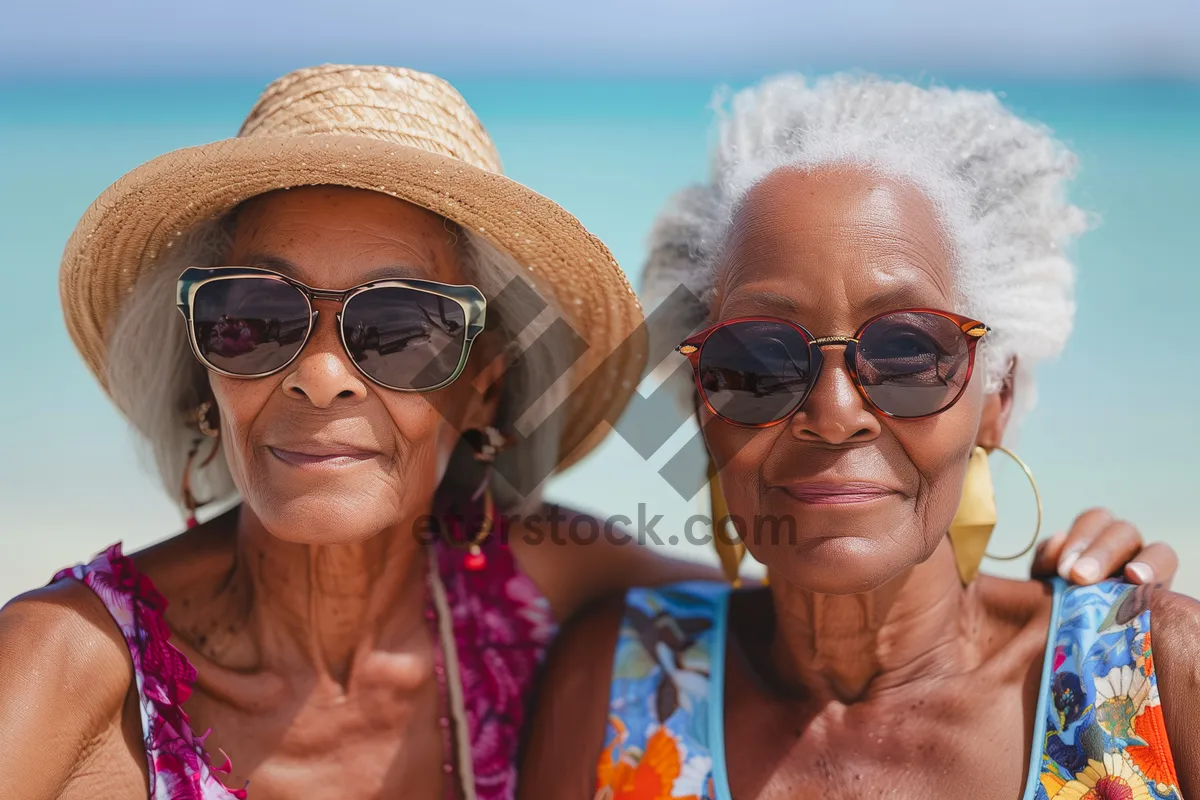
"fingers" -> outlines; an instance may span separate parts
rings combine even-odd
[[[1140,550],[1124,568],[1124,576],[1128,582],[1136,584],[1158,584],[1168,589],[1178,569],[1178,558],[1176,552],[1166,543],[1153,543]]]
[[[1105,509],[1098,509],[1087,510],[1076,518],[1064,537],[1054,569],[1060,577],[1069,580],[1074,565],[1091,544],[1096,540],[1103,529],[1114,520],[1111,514]]]
[[[1178,569],[1178,555],[1168,544],[1156,543],[1143,547],[1142,535],[1131,523],[1116,519],[1107,509],[1088,510],[1077,517],[1069,531],[1059,533],[1040,543],[1036,552],[1032,572],[1036,577],[1057,573],[1063,578],[1081,585],[1091,585],[1113,575],[1122,575],[1131,583],[1169,586]]]
[[[1097,537],[1081,554],[1069,570],[1069,578],[1072,582],[1083,585],[1094,584],[1114,574],[1121,574],[1126,563],[1132,559],[1141,549],[1143,542],[1139,531],[1132,524],[1117,519],[1101,529]]]
[[[1038,543],[1031,568],[1031,572],[1034,577],[1048,577],[1056,574],[1058,563],[1068,536],[1067,531],[1062,531]]]
[[[1093,584],[1113,574],[1120,574],[1125,564],[1141,550],[1142,539],[1139,531],[1130,523],[1116,519],[1105,509],[1093,509],[1083,513],[1077,518],[1068,532],[1058,560],[1057,572],[1063,578],[1082,585]]]

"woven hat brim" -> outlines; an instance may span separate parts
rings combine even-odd
[[[107,391],[107,343],[122,303],[138,280],[174,240],[196,223],[217,217],[248,198],[274,190],[313,185],[337,185],[379,191],[433,211],[488,239],[520,264],[536,288],[558,305],[566,321],[588,346],[573,368],[572,388],[591,376],[593,387],[599,379],[607,391],[571,391],[560,454],[563,468],[580,458],[604,437],[637,386],[646,360],[642,310],[632,287],[606,247],[560,206],[515,181],[444,156],[372,138],[348,135],[238,137],[167,153],[127,173],[99,196],[81,219],[65,247],[60,274],[60,292],[68,331],[88,366]],[[621,358],[608,357],[620,348]]]

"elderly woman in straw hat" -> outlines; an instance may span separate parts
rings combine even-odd
[[[663,297],[682,283],[706,301],[679,347],[680,364],[724,500],[746,549],[766,566],[770,585],[731,591],[729,583],[694,582],[631,592],[578,621],[554,644],[523,777],[530,798],[629,800],[832,797],[1163,800],[1200,795],[1200,603],[1165,590],[1110,581],[1084,587],[979,576],[978,567],[996,518],[986,453],[1000,448],[1015,403],[1032,393],[1032,367],[1064,346],[1073,317],[1073,269],[1064,249],[1084,230],[1086,218],[1064,196],[1075,158],[1042,127],[1020,120],[989,93],[932,89],[867,77],[834,76],[814,82],[787,75],[737,93],[721,123],[710,181],[684,190],[658,219],[645,278],[651,294]]]
[[[624,405],[644,365],[640,304],[607,249],[562,208],[502,175],[496,150],[462,97],[436,77],[401,69],[333,66],[290,73],[267,88],[235,139],[167,154],[122,177],[89,208],[65,249],[61,287],[70,332],[91,370],[153,448],[165,481],[190,512],[189,532],[132,557],[115,547],[11,605],[0,616],[0,797],[228,798],[244,796],[247,778],[258,797],[511,797],[515,748],[534,671],[558,619],[619,586],[701,574],[703,569],[658,558],[642,547],[529,545],[534,536],[508,535],[505,518],[555,468],[587,453]],[[196,526],[195,507],[237,490],[241,507]],[[571,391],[589,377],[605,381],[605,393]],[[537,424],[523,437],[513,424],[523,416]]]
[[[190,531],[131,557],[117,545],[0,612],[0,798],[231,798],[286,797],[508,798],[514,793],[516,744],[536,667],[556,624],[587,602],[626,587],[708,575],[702,568],[664,561],[635,546],[556,544],[528,521],[510,537],[503,513],[537,503],[536,488],[548,473],[588,452],[629,398],[645,362],[639,304],[607,249],[560,207],[501,175],[497,153],[461,96],[438,78],[401,69],[326,67],[288,74],[267,89],[235,139],[168,154],[133,171],[107,190],[85,214],[63,255],[62,295],[70,332],[89,366],[154,451],[165,482],[189,511]],[[1137,533],[1083,524],[1072,542],[1091,549],[1105,573],[1138,551]],[[235,488],[242,505],[196,526],[198,501],[231,496]]]

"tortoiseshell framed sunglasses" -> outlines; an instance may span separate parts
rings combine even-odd
[[[959,401],[972,375],[977,343],[990,330],[983,322],[946,311],[918,308],[885,312],[866,321],[853,336],[815,337],[799,324],[781,318],[752,316],[725,320],[690,337],[677,347],[693,366],[698,392],[709,411],[721,419],[742,427],[767,427],[788,419],[802,406],[820,376],[826,346],[843,346],[847,372],[867,405],[882,415],[903,419],[918,419],[942,413]]]
[[[190,343],[195,356],[210,370],[234,378],[262,378],[281,371],[295,360],[312,336],[320,312],[313,306],[317,300],[341,303],[337,316],[340,339],[352,363],[365,378],[385,388],[407,392],[431,392],[450,384],[463,372],[473,341],[484,328],[486,301],[479,288],[412,279],[377,280],[345,290],[317,289],[268,269],[230,266],[213,268],[192,267],[184,271],[177,282],[177,305],[186,321]]]

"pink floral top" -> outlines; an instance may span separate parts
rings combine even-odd
[[[470,572],[463,567],[464,551],[439,544],[438,562],[452,612],[478,800],[512,800],[516,790],[516,748],[534,677],[555,628],[548,603],[527,576],[520,572],[508,546],[490,541],[484,548],[487,556],[484,568]],[[108,609],[124,636],[132,658],[149,770],[149,800],[233,800],[247,797],[247,788],[227,789],[215,774],[230,771],[229,759],[214,767],[204,748],[205,735],[195,736],[184,708],[197,673],[195,667],[172,645],[164,614],[168,602],[122,551],[118,542],[90,562],[60,571],[53,580],[77,579],[93,590]]]

